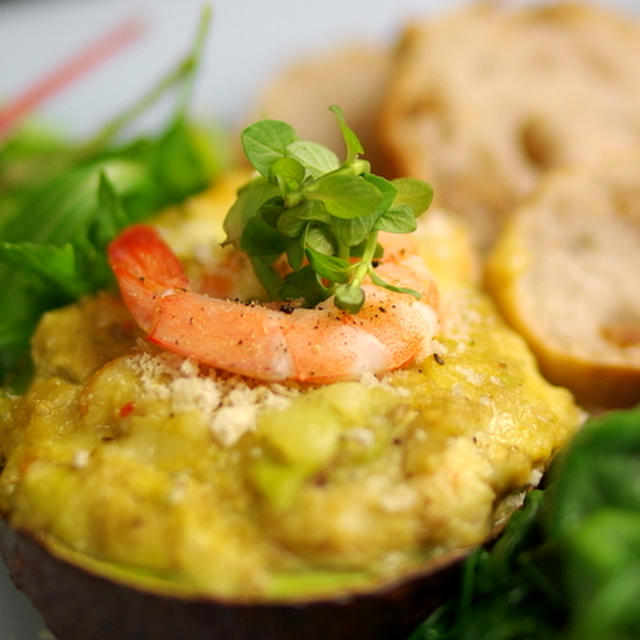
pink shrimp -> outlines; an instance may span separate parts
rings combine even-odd
[[[191,290],[188,279],[178,259],[152,226],[138,225],[129,228],[113,241],[108,250],[109,261],[118,282],[125,304],[150,341],[166,349],[214,367],[265,381],[295,380],[314,383],[325,383],[340,380],[357,379],[367,372],[379,374],[401,367],[427,351],[437,326],[437,289],[429,271],[417,255],[408,256],[406,246],[397,246],[378,268],[381,277],[418,289],[423,294],[420,301],[407,294],[396,293],[370,284],[365,284],[366,301],[361,311],[354,315],[338,310],[329,300],[311,309],[279,307],[211,297]]]

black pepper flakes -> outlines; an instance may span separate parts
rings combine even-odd
[[[313,479],[313,484],[318,487],[323,487],[328,484],[328,479],[325,473],[320,473]]]

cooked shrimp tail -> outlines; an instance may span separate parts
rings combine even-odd
[[[429,352],[437,324],[437,290],[432,278],[417,256],[406,256],[404,250],[393,254],[379,269],[387,280],[407,282],[422,292],[422,300],[365,283],[366,300],[360,312],[353,315],[338,309],[328,300],[310,309],[246,303],[211,297],[193,290],[179,260],[153,227],[138,224],[126,230],[108,247],[109,262],[118,281],[124,302],[150,341],[164,348],[207,365],[265,381],[292,380],[319,383],[358,378],[367,373],[381,374],[400,367]]]

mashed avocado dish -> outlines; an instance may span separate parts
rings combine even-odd
[[[469,253],[462,232],[440,211],[431,211],[415,234],[421,254],[439,282],[441,317],[431,353],[387,373],[322,384],[299,381],[260,381],[202,364],[147,342],[118,295],[103,292],[44,315],[32,340],[35,376],[24,397],[3,396],[0,423],[0,510],[15,529],[32,531],[43,544],[64,557],[81,555],[97,571],[142,585],[150,583],[171,593],[211,595],[257,601],[305,598],[375,587],[385,580],[401,577],[447,551],[484,542],[502,513],[513,508],[522,489],[537,483],[544,466],[575,430],[581,417],[568,392],[544,382],[525,343],[502,323],[488,299],[472,284]],[[181,259],[192,281],[204,282],[236,250],[216,244],[225,238],[221,223],[238,185],[234,176],[219,181],[215,187],[151,220]],[[251,295],[256,280],[240,264],[235,286]]]

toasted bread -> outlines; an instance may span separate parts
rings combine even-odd
[[[501,236],[487,262],[487,282],[501,309],[511,323],[528,341],[538,357],[542,370],[551,381],[569,387],[582,403],[590,407],[630,406],[640,401],[640,239],[640,152],[606,160],[596,167],[560,171],[544,180],[534,197],[518,209]]]

